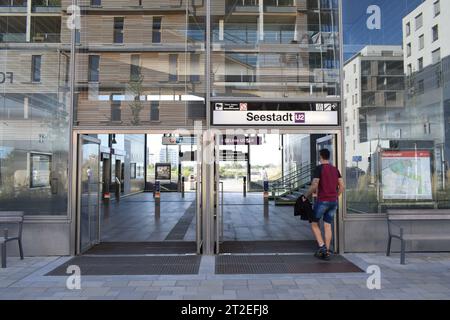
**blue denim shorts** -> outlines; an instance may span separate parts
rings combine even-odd
[[[319,222],[323,217],[323,221],[329,224],[332,224],[334,220],[334,215],[336,214],[338,206],[338,202],[317,201],[315,204],[314,209],[314,215],[313,222]]]

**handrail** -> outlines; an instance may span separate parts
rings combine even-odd
[[[291,194],[295,191],[297,191],[306,186],[311,182],[311,177],[314,166],[312,164],[308,164],[299,168],[284,176],[271,185],[271,192],[274,199],[276,200],[280,197],[287,194]]]
[[[280,184],[283,184],[287,182],[297,178],[300,175],[305,172],[310,172],[312,171],[314,166],[311,164],[309,164],[293,170],[289,172],[285,175],[277,179],[278,180],[271,181],[271,186],[276,186]]]

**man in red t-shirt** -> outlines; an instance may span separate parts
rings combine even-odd
[[[314,206],[314,216],[312,220],[312,231],[318,243],[319,248],[315,255],[316,257],[328,260],[330,259],[330,247],[332,236],[332,225],[338,206],[338,197],[344,192],[344,183],[341,174],[337,168],[330,164],[330,152],[327,148],[320,150],[320,164],[315,170],[311,187],[304,196],[304,200],[313,194],[317,193],[317,200]],[[323,217],[324,227],[325,243],[323,238],[319,223]]]

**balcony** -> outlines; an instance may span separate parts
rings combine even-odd
[[[270,13],[295,13],[297,12],[297,8],[296,1],[294,0],[267,0],[263,2],[265,7],[265,12]]]
[[[54,17],[48,16],[46,17],[32,17],[31,22],[31,42],[57,43],[60,42],[61,18],[59,17]]]
[[[264,0],[264,12],[271,13],[296,13],[297,9],[296,0]],[[227,12],[248,13],[259,13],[259,0],[237,0],[228,2],[227,8]]]
[[[3,43],[11,42],[12,43],[22,42],[26,42],[26,16],[0,16],[0,42]]]
[[[26,13],[27,11],[27,1],[25,0],[0,0],[0,13]]]
[[[61,11],[61,0],[32,0],[32,12],[35,13],[60,13]]]

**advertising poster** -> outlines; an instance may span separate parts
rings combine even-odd
[[[169,163],[157,163],[155,166],[155,180],[171,180],[171,164]]]
[[[383,199],[388,200],[432,200],[431,165],[431,155],[429,151],[384,151],[381,156],[382,174],[382,189]]]

